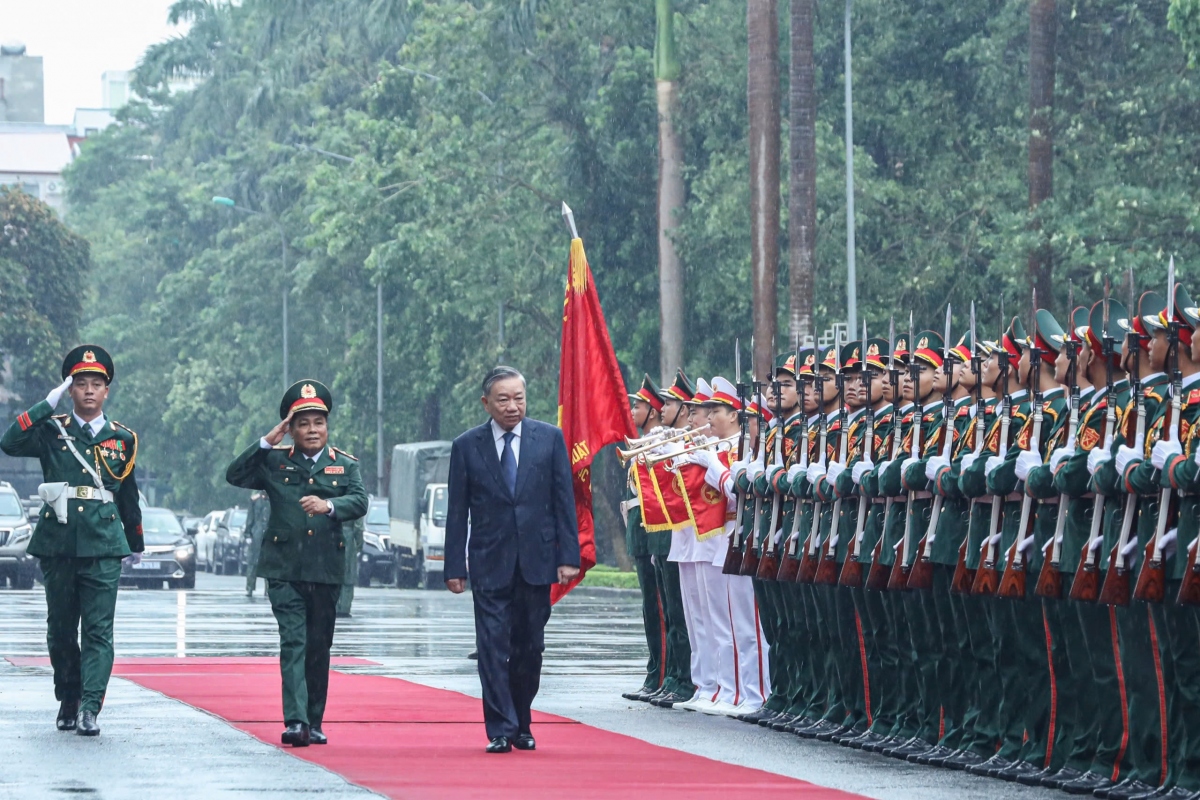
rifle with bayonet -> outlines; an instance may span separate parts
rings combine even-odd
[[[784,500],[782,494],[771,485],[772,481],[768,481],[768,491],[772,493],[772,501],[771,518],[766,541],[762,543],[760,561],[754,576],[762,580],[775,580],[779,569],[776,541]],[[781,388],[777,373],[772,373],[772,389],[776,403],[775,410],[776,429],[774,433],[774,446],[772,456],[772,463],[778,466],[780,470],[785,469],[783,458],[784,420],[782,408]]]
[[[817,571],[814,577],[814,583],[832,585],[837,583],[838,575],[838,566],[836,562],[836,548],[838,539],[842,501],[840,497],[836,497],[832,506],[830,530],[822,546]],[[835,382],[837,394],[838,434],[838,463],[844,466],[847,460],[848,448],[848,417],[845,399],[845,381],[841,359],[840,345],[835,343]]]
[[[1044,561],[1034,590],[1038,596],[1060,599],[1062,595],[1061,559],[1069,499],[1064,495],[1059,497],[1059,505],[1054,536],[1049,556]],[[1075,335],[1073,293],[1071,291],[1068,303],[1069,313],[1068,321],[1070,330],[1064,341],[1068,363],[1067,377],[1068,383],[1069,411],[1066,440],[1063,446],[1071,450],[1075,449],[1079,420],[1080,390],[1078,383],[1077,362],[1079,342]]]
[[[869,510],[867,497],[860,486],[854,538],[842,568],[838,581],[841,585],[853,588],[860,588],[863,584],[863,566],[861,562],[861,552],[862,542],[865,532],[866,519]],[[874,459],[875,417],[871,389],[872,379],[867,359],[869,352],[867,341],[867,328],[865,318],[862,327],[862,380],[865,388],[864,427],[864,437],[862,441],[862,458],[869,462]]]
[[[1025,598],[1027,566],[1026,549],[1032,545],[1034,533],[1033,497],[1026,491],[1022,491],[1021,511],[1016,536],[1007,554],[1005,568],[997,592],[998,596],[1013,599]],[[1042,352],[1038,345],[1036,287],[1032,296],[1032,314],[1034,335],[1030,337],[1029,352],[1029,390],[1032,396],[1032,411],[1031,434],[1027,442],[1026,451],[1040,454],[1042,425],[1044,416],[1043,394],[1040,385]],[[1024,489],[1024,481],[1019,485]]]
[[[909,371],[913,392],[914,409],[910,428],[908,457],[913,458],[920,458],[923,417],[923,407],[921,402],[919,378],[920,373],[916,358],[916,346],[913,340],[914,334],[913,329],[912,312],[910,312],[909,339]],[[913,512],[916,490],[909,490],[907,497],[903,537],[899,543],[900,550],[890,575],[887,588],[891,590],[902,590],[907,588],[907,579],[911,567],[908,563],[912,550],[912,537]]]
[[[931,559],[932,549],[945,497],[935,491],[930,518],[926,531],[919,544],[917,558],[912,567],[908,577],[907,588],[915,590],[929,590],[932,585],[932,564]],[[948,463],[951,457],[954,437],[954,412],[952,366],[950,358],[951,308],[948,303],[947,307],[943,345],[943,368],[945,383],[943,392],[942,449],[942,456]]]
[[[1162,603],[1165,597],[1165,560],[1163,540],[1175,515],[1174,502],[1176,494],[1170,487],[1161,489],[1155,533],[1146,546],[1142,564],[1133,594],[1136,599],[1147,602]],[[1179,336],[1180,324],[1175,311],[1175,269],[1173,255],[1169,263],[1167,306],[1169,360],[1170,368],[1170,404],[1165,415],[1162,429],[1167,442],[1177,442],[1182,402],[1182,373],[1179,366]]]
[[[996,545],[999,539],[1005,498],[1000,495],[993,495],[991,514],[980,563],[971,590],[972,594],[994,595],[998,588],[1001,575],[997,567],[998,557]],[[1004,334],[1002,330],[998,352],[1000,372],[1000,380],[1003,392],[999,422],[997,455],[1001,460],[1006,457],[1012,417],[1012,399],[1009,387],[1010,356],[1003,344]]]
[[[892,400],[891,448],[890,459],[894,461],[898,457],[901,437],[901,430],[899,410],[900,401],[899,382],[899,370],[896,366],[895,355],[895,336],[894,317],[889,321],[889,358],[888,369]],[[880,562],[884,538],[895,499],[890,496],[886,498],[880,537],[873,550],[871,567],[867,574],[866,589],[877,590],[886,589],[890,581],[891,567]]]
[[[973,422],[975,434],[973,452],[976,460],[983,449],[986,424],[986,405],[983,396],[982,360],[979,346],[976,337],[974,301],[971,307],[970,335],[972,351],[971,360],[971,368],[974,376],[975,418]],[[959,549],[955,571],[951,581],[951,591],[958,594],[970,594],[976,571],[967,566],[967,559],[969,535],[964,537]],[[967,517],[968,521],[974,519],[974,511],[976,499],[972,498],[969,504]]]
[[[795,498],[793,505],[792,530],[787,540],[787,547],[782,558],[776,578],[777,582],[795,582],[801,562],[800,553],[802,542],[799,533],[803,518],[803,504],[801,498]],[[799,336],[796,340],[794,361],[797,391],[797,414],[799,418],[797,424],[801,426],[803,433],[803,440],[797,457],[800,470],[806,470],[809,462],[810,432],[804,401],[806,390],[801,377],[802,366],[800,355]]]
[[[1131,597],[1130,574],[1132,566],[1123,552],[1133,534],[1137,514],[1138,496],[1136,492],[1128,492],[1125,501],[1120,534],[1109,555],[1109,565],[1099,597],[1099,602],[1108,605],[1128,606]],[[1136,426],[1133,447],[1139,449],[1143,448],[1146,424],[1146,411],[1141,382],[1141,337],[1132,323],[1132,317],[1137,312],[1131,308],[1129,312],[1131,319],[1127,348],[1132,347],[1132,373],[1130,377],[1130,386],[1136,409]]]
[[[737,493],[737,506],[738,522],[729,540],[728,548],[722,570],[724,575],[739,575],[744,548],[744,520],[746,501],[746,491],[739,489]],[[749,436],[749,420],[747,388],[741,368],[740,339],[735,339],[735,378],[740,409],[738,413],[740,430],[737,459],[741,461],[745,459]]]
[[[820,522],[822,504],[813,487],[813,515],[809,534],[802,559],[798,571],[796,581],[800,583],[813,583],[819,566]],[[828,416],[824,407],[824,383],[827,379],[822,376],[820,369],[821,360],[819,350],[814,368],[814,377],[819,415],[818,457],[823,473],[827,463]],[[834,347],[836,352],[837,344],[835,336]]]

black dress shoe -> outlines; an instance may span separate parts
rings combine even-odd
[[[1025,775],[1031,775],[1040,772],[1037,767],[1025,761],[1018,759],[1009,766],[1001,770],[996,771],[992,776],[996,778],[1012,782],[1016,781],[1018,777]]]
[[[503,736],[499,736],[491,739],[485,750],[488,753],[507,753],[511,751],[512,746],[508,737]]]
[[[827,729],[818,733],[815,738],[819,741],[832,742],[835,738],[850,732],[851,728],[833,723],[833,727]]]
[[[531,733],[519,733],[511,743],[516,749],[526,751],[532,751],[536,749],[536,743],[534,738]]]
[[[864,743],[861,749],[865,751],[881,753],[886,749],[898,746],[908,740],[903,740],[898,737],[888,735],[882,737],[879,741]]]
[[[772,719],[759,723],[761,726],[769,728],[776,731],[785,732],[789,730],[791,726],[795,726],[802,719],[794,715],[782,714]]]
[[[658,687],[652,687],[645,686],[634,692],[622,693],[622,697],[628,700],[642,702],[648,702],[651,696],[658,692]]]
[[[311,727],[309,735],[310,737],[310,743],[314,745],[324,745],[328,743],[328,739],[319,727]]]
[[[759,725],[765,720],[774,719],[780,716],[780,712],[763,707],[755,711],[749,713],[738,715],[738,719],[748,724]]]
[[[1051,779],[1059,771],[1051,767],[1049,767],[1030,773],[1023,774],[1017,776],[1016,781],[1022,785],[1033,786],[1043,786],[1045,781]]]
[[[907,756],[927,752],[933,748],[933,745],[918,737],[913,738],[895,747],[885,749],[882,751],[884,755],[901,760],[907,760]]]
[[[1086,795],[1091,794],[1097,790],[1107,790],[1114,785],[1111,779],[1089,771],[1072,780],[1064,783],[1058,788],[1067,793],[1078,795]]]
[[[848,746],[854,749],[866,749],[883,741],[885,737],[881,735],[868,730],[864,734],[857,738],[847,742]]]
[[[997,754],[983,762],[976,765],[967,767],[966,771],[972,774],[990,777],[1001,770],[1011,766],[1012,762],[1002,757]]]
[[[907,760],[911,762],[926,765],[940,765],[940,763],[954,755],[955,751],[948,747],[941,745],[935,745],[930,751],[909,756]]]
[[[56,721],[56,728],[60,731],[68,731],[75,730],[76,726],[76,719],[78,712],[78,701],[63,701],[60,705],[60,707]]]
[[[840,745],[847,746],[852,741],[862,736],[865,732],[865,728],[860,728],[848,727],[841,733],[831,738],[830,741]]]
[[[968,750],[960,750],[948,758],[942,761],[940,765],[946,768],[958,771],[966,770],[971,767],[976,766],[983,763],[985,759],[972,751]]]
[[[1193,794],[1189,791],[1173,786],[1163,786],[1148,794],[1136,796],[1131,800],[1189,800]]]
[[[673,692],[669,692],[659,697],[651,700],[652,704],[658,707],[668,709],[673,708],[674,704],[685,702],[691,698]]]
[[[1119,783],[1115,786],[1107,790],[1104,796],[1113,800],[1131,800],[1138,795],[1147,794],[1155,791],[1155,787],[1135,779],[1128,779]],[[1099,797],[1094,790],[1093,794]]]
[[[1071,767],[1063,767],[1063,768],[1051,774],[1045,776],[1041,781],[1041,785],[1050,788],[1058,789],[1064,784],[1079,778],[1084,773]]]
[[[287,725],[281,737],[282,743],[290,745],[294,747],[309,747],[311,734],[309,725],[305,723],[294,723]]]
[[[100,732],[96,717],[96,713],[89,710],[82,710],[78,712],[75,726],[77,734],[83,736],[98,736]]]
[[[467,658],[470,660],[478,660],[478,650],[474,650],[467,654]]]
[[[817,720],[808,725],[795,725],[792,731],[796,735],[805,739],[815,739],[818,734],[836,728],[835,724],[826,720]]]

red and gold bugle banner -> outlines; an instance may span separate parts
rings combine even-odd
[[[695,464],[685,464],[676,471],[674,484],[676,492],[682,499],[687,511],[688,522],[694,529],[698,539],[704,540],[724,532],[727,515],[727,506],[724,495],[705,481],[706,468]]]

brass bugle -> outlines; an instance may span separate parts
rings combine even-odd
[[[647,457],[645,463],[650,466],[696,451],[713,448],[719,445],[727,443],[732,444],[736,442],[740,437],[740,433],[735,433],[728,437],[721,439],[715,439],[702,443],[693,444],[686,447],[681,451],[669,454],[662,454],[655,456]]]
[[[706,424],[696,429],[686,429],[666,438],[648,437],[642,438],[655,440],[631,449],[617,449],[616,454],[623,467],[627,467],[630,461],[664,444],[677,441],[694,436],[709,428],[710,424]]]

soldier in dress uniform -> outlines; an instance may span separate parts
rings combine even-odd
[[[144,548],[135,467],[139,439],[133,431],[105,416],[103,409],[115,371],[111,356],[98,345],[82,345],[68,352],[60,371],[64,382],[10,425],[0,441],[0,449],[9,456],[39,458],[45,482],[38,487],[43,502],[27,552],[40,558],[47,601],[47,643],[54,674],[55,696],[61,702],[55,726],[62,731],[75,730],[79,735],[96,736],[100,731],[98,721],[113,663],[113,625],[122,558],[138,561]],[[52,415],[63,395],[70,393],[73,405],[72,414]]]
[[[259,560],[259,575],[267,579],[267,594],[279,627],[284,721],[283,743],[299,747],[328,742],[322,726],[326,703],[330,654],[344,569],[344,527],[367,513],[368,501],[355,457],[328,445],[328,417],[334,402],[328,387],[316,380],[301,380],[292,385],[284,394],[279,408],[281,423],[244,451],[227,467],[226,480],[236,487],[265,491],[272,509]],[[293,445],[282,445],[284,435],[292,436]]]

